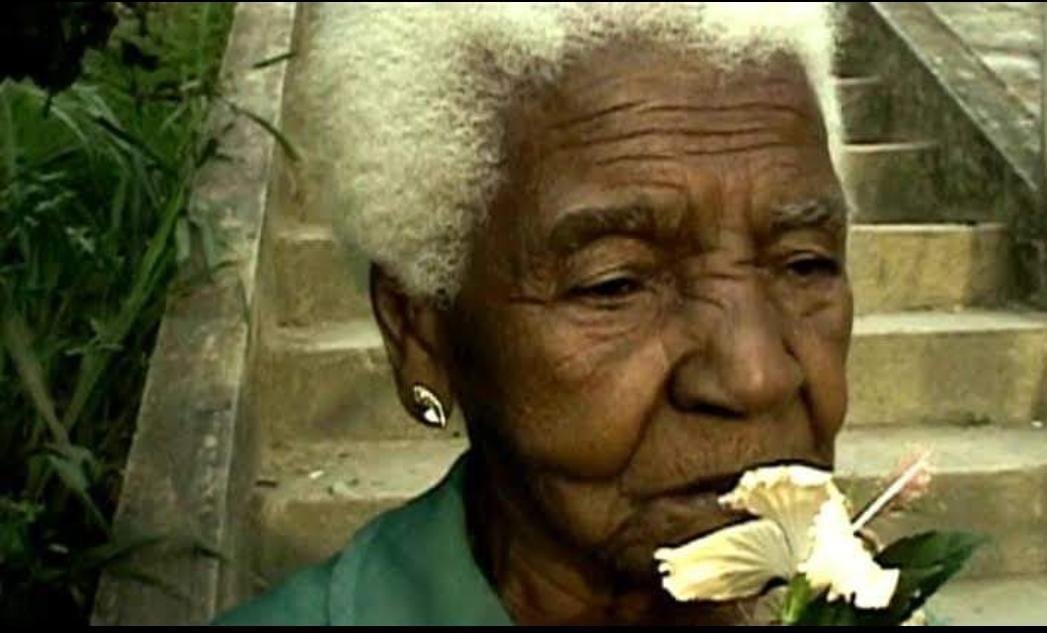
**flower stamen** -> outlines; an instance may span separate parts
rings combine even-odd
[[[855,531],[861,530],[865,526],[897,496],[903,492],[909,484],[919,476],[925,474],[930,451],[924,451],[902,474],[875,499],[868,505],[852,524]]]

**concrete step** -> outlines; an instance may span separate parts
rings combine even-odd
[[[856,314],[910,310],[949,309],[959,306],[982,306],[995,305],[1007,296],[1010,287],[1008,245],[1006,230],[1002,224],[965,225],[961,224],[858,224],[851,227],[848,249],[849,272],[855,299]]]
[[[465,440],[437,434],[434,439],[297,444],[292,447],[277,447],[264,456],[256,478],[251,506],[256,541],[253,573],[270,583],[302,564],[318,561],[344,547],[353,533],[372,517],[415,496],[437,482],[466,446]]]
[[[906,108],[909,104],[904,102],[900,108],[895,100],[899,98],[897,87],[880,74],[868,74],[860,76],[836,76],[834,82],[842,110],[845,142],[856,144],[877,144],[926,138],[927,130],[920,127],[919,123]]]
[[[367,284],[366,263],[359,254],[354,258],[347,248],[340,247],[329,227],[317,224],[290,223],[276,232],[272,243],[274,312],[277,323],[284,326],[301,326],[316,323],[370,318],[371,310]]]
[[[337,438],[350,440],[397,439],[427,439],[435,432],[414,420],[404,410],[395,391],[380,333],[372,319],[302,328],[278,328],[267,338],[255,361],[254,383],[261,429],[264,438],[274,440]],[[460,414],[455,409],[449,419],[448,432],[461,434],[463,427]]]
[[[1047,623],[1047,575],[1028,575],[981,579],[961,579],[946,585],[928,603],[927,609],[934,623],[943,625],[980,626],[993,625],[1016,626],[1042,625]]]
[[[1010,269],[1005,228],[1000,223],[972,224],[857,224],[851,227],[849,245],[850,276],[855,295],[857,313],[944,308],[959,306],[992,305],[1007,295]],[[293,225],[277,233],[273,243],[274,308],[277,324],[284,326],[307,326],[322,323],[372,318],[363,262],[355,261],[337,243],[330,230],[317,225]]]
[[[977,553],[964,573],[965,577],[986,577],[999,574],[1047,573],[1047,447],[1047,429],[972,429],[908,427],[888,430],[864,429],[844,431],[838,441],[838,466],[842,484],[858,505],[865,502],[879,488],[875,485],[913,445],[934,449],[931,493],[909,513],[880,518],[873,527],[888,540],[927,529],[959,529],[987,533],[995,540]],[[274,580],[300,564],[321,559],[343,547],[352,533],[377,513],[406,501],[435,483],[466,446],[461,439],[442,438],[429,440],[302,444],[277,449],[264,459],[255,487],[253,505],[257,539],[255,570],[262,578]]]
[[[886,141],[890,137],[891,113],[890,95],[881,77],[875,75],[859,77],[836,77],[835,84],[843,115],[844,137],[848,143],[870,143]]]
[[[843,167],[855,208],[854,220],[863,223],[879,223],[937,221],[941,218],[924,219],[925,215],[938,213],[934,186],[931,177],[939,146],[934,141],[899,141],[889,142],[847,144]]]
[[[955,165],[949,162],[957,157],[949,154],[936,141],[907,141],[851,144],[847,145],[843,168],[855,208],[855,221],[862,223],[984,222],[999,221],[1002,212],[994,203],[971,203],[981,199],[968,190],[970,183],[955,181]],[[970,195],[959,195],[957,191],[968,191]]]
[[[1028,423],[1047,407],[1042,380],[1047,369],[1047,316],[1006,312],[979,311],[878,314],[856,318],[850,365],[851,425],[923,423],[995,424]],[[405,414],[394,390],[380,336],[372,321],[357,321],[306,328],[283,328],[262,343],[254,374],[260,424],[269,439],[326,438],[367,439],[424,439],[433,433]],[[451,418],[452,432],[461,432],[461,420],[456,412]]]
[[[1047,366],[1047,314],[974,310],[958,312],[907,312],[865,315],[855,320],[852,349],[849,359],[850,425],[904,424],[945,422],[966,425],[1001,424],[1023,424],[1043,414],[1045,407],[1045,377]]]

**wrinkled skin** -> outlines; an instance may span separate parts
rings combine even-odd
[[[715,623],[744,620],[742,605],[675,604],[661,589],[652,554],[659,545],[675,545],[742,518],[718,508],[715,500],[749,467],[790,460],[831,467],[834,441],[846,409],[845,365],[852,322],[852,298],[845,270],[846,211],[840,184],[833,171],[818,106],[798,64],[782,56],[725,73],[707,64],[648,47],[624,47],[595,54],[570,68],[554,88],[521,99],[508,114],[508,176],[476,237],[462,291],[446,312],[404,296],[381,270],[374,270],[372,295],[402,397],[411,411],[410,385],[421,382],[463,410],[476,455],[470,469],[469,525],[477,558],[518,623]]]

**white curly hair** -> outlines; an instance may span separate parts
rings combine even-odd
[[[454,297],[467,262],[470,237],[484,219],[486,208],[503,175],[503,113],[521,87],[549,85],[569,62],[620,38],[637,38],[695,53],[727,70],[742,61],[758,61],[782,51],[800,60],[820,106],[834,165],[840,173],[841,119],[831,74],[838,14],[831,3],[583,3],[531,4],[429,3],[401,5],[356,3],[326,8],[311,37],[316,54],[306,71],[306,97],[322,107],[311,112],[323,143],[313,156],[315,168],[324,174],[322,189],[338,235],[392,275],[410,295],[446,300]]]

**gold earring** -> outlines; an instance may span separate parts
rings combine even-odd
[[[447,420],[444,408],[438,397],[426,387],[417,383],[412,388],[412,392],[414,401],[422,410],[422,418],[426,425],[442,428],[446,428]]]

